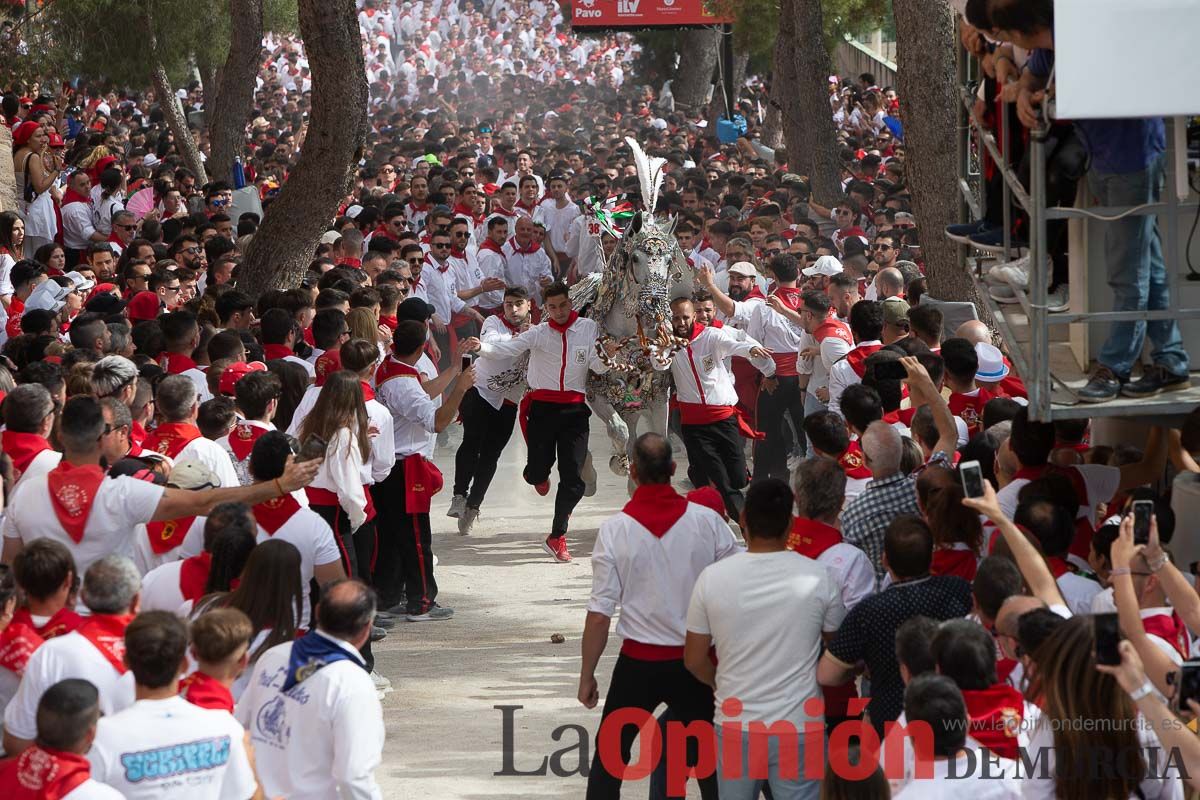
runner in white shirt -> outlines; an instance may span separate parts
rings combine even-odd
[[[565,176],[557,172],[551,174],[548,181],[549,196],[542,200],[539,206],[541,216],[546,228],[549,245],[558,256],[560,273],[565,275],[570,265],[568,238],[575,219],[580,216],[580,209],[567,194],[567,182]]]
[[[136,701],[124,710],[101,719],[89,756],[95,778],[119,790],[128,800],[154,800],[167,796],[188,800],[241,800],[256,795],[257,782],[246,751],[243,727],[225,710],[202,708],[179,696],[179,680],[187,671],[188,630],[184,622],[171,611],[142,612],[128,627],[125,634],[125,658],[136,685]]]
[[[541,303],[536,300],[542,296],[542,291],[554,281],[549,257],[541,245],[537,243],[535,225],[529,217],[521,217],[509,228],[515,230],[515,235],[504,244],[507,273],[507,285],[524,287],[536,308],[540,308]],[[535,311],[535,320],[541,321],[541,315]]]
[[[670,484],[676,466],[669,443],[659,434],[646,433],[636,441],[629,475],[639,486],[621,512],[601,524],[592,556],[593,579],[583,636],[583,660],[577,699],[587,708],[595,708],[599,698],[595,670],[606,643],[611,619],[621,607],[616,633],[623,641],[606,697],[601,728],[612,713],[635,706],[651,713],[663,701],[679,723],[711,722],[712,690],[693,677],[684,666],[685,617],[692,589],[703,570],[738,551],[738,545],[725,521],[715,511],[681,497]],[[609,772],[599,753],[595,754],[588,780],[588,795],[617,796],[622,780]],[[637,729],[627,725],[621,733],[622,756],[628,764]],[[706,791],[716,790],[714,776],[699,779]]]
[[[369,588],[357,581],[344,581],[325,588],[318,611],[318,630],[269,650],[258,659],[250,683],[237,704],[236,717],[246,727],[255,750],[256,766],[266,797],[286,797],[290,800],[327,800],[338,797],[359,800],[383,800],[373,773],[381,762],[385,734],[382,710],[372,681],[358,651],[368,640],[376,609]]]
[[[115,789],[90,777],[91,767],[85,755],[92,744],[101,712],[97,688],[85,678],[69,678],[54,684],[43,694],[37,708],[38,727],[37,744],[24,750],[20,755],[0,763],[0,796],[7,798],[30,797],[57,798],[61,800],[123,800],[124,796]]]

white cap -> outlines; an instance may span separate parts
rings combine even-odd
[[[829,277],[840,274],[844,271],[842,263],[835,257],[831,255],[826,255],[818,257],[813,265],[802,270],[802,274],[808,277],[820,275]]]
[[[728,273],[732,275],[739,275],[754,278],[758,277],[758,272],[752,263],[744,261],[734,263],[728,270]]]
[[[321,236],[320,241],[323,244],[336,244],[342,237],[341,233],[336,230],[328,230]]]
[[[95,285],[95,281],[89,279],[77,272],[72,271],[65,274],[74,284],[72,290],[80,292],[89,292]]]
[[[978,368],[976,374],[976,380],[987,383],[995,383],[1007,377],[1010,371],[1000,350],[992,344],[981,342],[975,345],[978,362]]]
[[[346,209],[345,216],[351,219],[356,219],[363,210],[362,206],[357,204],[353,204]]]
[[[26,300],[25,311],[43,309],[57,312],[63,308],[66,298],[74,289],[62,286],[52,280],[48,280],[36,287]]]

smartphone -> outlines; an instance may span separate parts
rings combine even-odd
[[[959,472],[962,483],[965,498],[976,498],[984,496],[983,476],[979,461],[974,460],[959,464]]]
[[[1151,519],[1154,513],[1154,500],[1136,500],[1133,504],[1133,534],[1135,544],[1146,544],[1149,540]]]
[[[874,365],[874,375],[876,380],[903,380],[907,378],[908,374],[903,364],[898,360],[880,362]]]
[[[1097,664],[1108,665],[1118,665],[1122,662],[1118,648],[1121,637],[1118,625],[1118,614],[1114,613],[1092,615],[1094,631],[1095,649],[1095,660]]]
[[[301,447],[298,457],[298,461],[307,461],[324,457],[327,449],[327,442],[321,437],[314,434],[306,438]]]
[[[1190,659],[1182,663],[1178,680],[1178,690],[1175,700],[1179,710],[1190,710],[1187,703],[1189,699],[1200,701],[1200,659]]]
[[[465,371],[464,372],[470,368],[472,364],[472,357],[468,354],[464,354],[461,359],[461,371]]]

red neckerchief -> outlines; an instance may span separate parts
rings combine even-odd
[[[294,355],[293,349],[284,344],[263,344],[264,355],[267,360],[280,359],[286,358]]]
[[[551,319],[548,320],[550,328],[560,333],[565,334],[567,330],[571,327],[579,317],[579,315],[576,311],[572,310],[565,324],[560,324]]]
[[[506,317],[502,313],[495,316],[515,337],[521,332],[519,326],[516,325],[508,321]]]
[[[801,517],[796,517],[793,521],[792,529],[789,533],[787,541],[787,547],[814,560],[831,547],[843,541],[841,533],[835,528],[819,521]]]
[[[725,324],[720,320],[714,317],[710,323],[710,327],[721,328],[725,327]]]
[[[471,209],[462,204],[456,204],[452,212],[457,216],[464,216],[469,218],[477,224],[481,223],[485,215],[481,213],[477,214]]]
[[[853,337],[848,325],[843,321],[837,318],[835,311],[831,308],[829,316],[817,326],[812,335],[818,343],[822,342],[827,338],[833,337],[842,340],[853,348]]]
[[[192,516],[168,521],[153,521],[146,524],[149,543],[153,552],[158,555],[166,553],[181,545],[186,537],[196,517]]]
[[[962,692],[968,714],[970,735],[991,751],[1004,758],[1013,759],[1018,757],[1018,735],[1023,720],[1024,697],[1017,689],[1004,684],[998,684],[983,690],[966,690]]]
[[[375,382],[377,389],[382,387],[386,382],[394,378],[415,378],[419,381],[421,377],[419,371],[414,367],[399,361],[394,356],[390,356],[380,364],[376,371]]]
[[[124,675],[127,670],[124,660],[125,647],[124,638],[125,630],[136,615],[93,614],[85,619],[76,632],[89,641],[105,658],[119,674]]]
[[[140,451],[148,435],[144,427],[140,422],[134,421],[131,426],[130,439],[135,448]],[[130,455],[134,455],[131,448]]]
[[[361,259],[351,258],[344,258],[336,265],[357,269],[361,269]]]
[[[982,431],[983,410],[986,403],[996,396],[984,388],[980,387],[975,395],[970,395],[953,391],[947,401],[951,414],[961,419],[966,425],[969,438]]]
[[[1057,556],[1047,556],[1045,560],[1053,576],[1056,580],[1064,575],[1068,573],[1073,573],[1075,570],[1074,566],[1064,559]]]
[[[398,241],[389,229],[384,223],[380,223],[371,233],[371,237],[380,236],[394,241]]]
[[[58,637],[75,630],[83,623],[83,617],[73,610],[66,607],[60,609],[48,619],[44,625],[35,625],[32,616],[27,607],[20,607],[15,610],[12,623],[28,625],[44,640]]]
[[[415,201],[409,200],[411,201],[405,205],[415,213],[426,212],[428,211],[430,207],[428,203],[418,205]]]
[[[1172,611],[1168,614],[1159,614],[1143,617],[1142,622],[1146,633],[1159,637],[1172,646],[1186,660],[1190,654],[1190,636],[1184,623],[1176,611]]]
[[[77,192],[69,186],[64,192],[61,204],[61,208],[66,208],[69,204],[81,202],[90,205],[90,197]]]
[[[515,203],[515,207],[520,208],[526,211],[531,215],[538,205],[538,201],[536,200],[531,203],[527,205],[523,201],[519,200]]]
[[[865,361],[869,356],[882,348],[882,344],[873,344],[871,345],[859,345],[847,353],[845,359],[852,369],[860,379],[865,376]]]
[[[847,478],[862,479],[872,477],[871,471],[865,466],[865,459],[860,444],[856,441],[852,441],[838,459],[838,463],[843,470]]]
[[[519,244],[514,236],[509,240],[509,244],[512,248],[515,254],[528,255],[538,252],[541,249],[539,245],[532,241],[528,248],[524,248]]]
[[[370,384],[366,381],[360,381],[364,397],[364,402],[375,399],[375,393]]]
[[[17,757],[0,763],[0,795],[9,800],[61,800],[81,785],[90,779],[90,762],[85,756],[33,745],[25,750]]]
[[[19,480],[21,475],[26,471],[37,455],[46,450],[52,449],[48,441],[43,437],[36,434],[18,432],[6,430],[0,433],[0,448],[11,459],[14,470],[14,481]]]
[[[951,547],[935,547],[933,551],[930,573],[934,575],[959,577],[969,582],[973,581],[978,567],[978,556],[970,550]]]
[[[778,286],[771,295],[779,298],[784,305],[794,311],[800,308],[802,301],[802,292],[799,288]]]
[[[0,666],[7,669],[19,677],[23,675],[26,666],[33,653],[45,640],[31,627],[12,620],[0,634]]]
[[[257,523],[272,537],[301,507],[291,494],[286,494],[282,496],[257,504],[252,508]]]
[[[396,314],[388,315],[381,315],[379,319],[381,325],[383,325],[394,332],[398,326],[398,319]]]
[[[105,476],[103,469],[97,465],[87,465],[75,466],[64,460],[47,475],[47,484],[53,509],[60,524],[77,545],[82,539],[88,519],[99,488]]]
[[[173,459],[192,441],[201,437],[198,427],[192,424],[180,422],[178,423],[164,423],[155,428],[147,437],[144,443],[144,448]]]
[[[336,372],[341,370],[340,353],[340,349],[331,349],[325,351],[316,359],[315,366],[315,385],[319,387],[324,385],[329,376]]]
[[[689,335],[689,341],[694,342],[698,337],[706,328],[698,322],[694,322],[692,329]]]
[[[269,431],[265,428],[243,422],[235,426],[228,436],[228,441],[230,448],[238,462],[245,461],[249,456],[257,439]]]
[[[192,369],[196,369],[197,365],[195,361],[186,355],[175,353],[167,353],[162,360],[161,365],[166,372],[171,375],[176,375]]]
[[[211,569],[212,555],[204,550],[201,554],[182,560],[179,580],[181,593],[185,600],[196,600],[203,596]]]
[[[891,411],[888,411],[883,414],[882,421],[890,425],[898,424],[903,424],[900,419],[899,413],[899,409],[895,409]]]
[[[670,484],[647,484],[638,486],[631,499],[627,502],[622,511],[648,530],[655,537],[662,538],[687,511],[689,501],[677,493]]]
[[[505,256],[502,245],[497,244],[489,238],[485,238],[484,242],[481,244],[479,249],[484,250],[489,250],[499,254],[503,258]]]
[[[197,670],[183,678],[179,685],[179,694],[190,703],[203,708],[223,710],[233,713],[234,707],[234,701],[231,691],[219,681],[204,673]]]
[[[457,250],[451,247],[450,255],[452,258],[456,258],[462,260],[466,260],[466,252],[465,248]]]
[[[753,299],[760,299],[765,300],[766,296],[761,291],[756,283],[743,299],[743,302]]]

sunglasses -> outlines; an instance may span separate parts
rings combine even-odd
[[[168,292],[172,293],[176,293],[180,292],[182,287],[177,286],[175,287],[162,287]]]
[[[764,251],[765,255],[771,257],[780,255],[783,251],[779,249],[773,249]]]
[[[469,233],[465,231],[454,232],[453,236],[456,238],[469,238]]]
[[[123,230],[127,230],[131,231],[136,229],[136,224],[120,225],[122,224],[115,224],[112,226]]]
[[[423,263],[423,259],[418,257],[414,258],[407,259],[407,263],[412,266],[418,266]]]
[[[395,169],[391,167],[387,167],[381,170],[382,173],[388,173],[393,174],[395,173]]]
[[[877,244],[872,247],[872,251],[877,251],[888,250],[892,249],[892,246],[888,244],[884,244],[880,243],[882,244]]]
[[[446,248],[450,248],[450,243],[447,242],[443,243],[432,243],[430,247],[440,249]]]
[[[142,273],[134,273],[130,275],[130,280],[145,280],[150,277],[151,273]]]
[[[199,254],[202,249],[198,246],[193,246],[191,247],[183,248],[183,252],[193,255]]]

